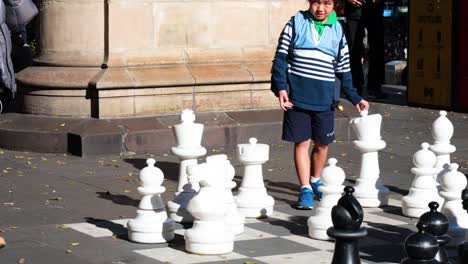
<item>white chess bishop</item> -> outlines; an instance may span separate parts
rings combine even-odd
[[[461,196],[462,191],[467,187],[467,180],[464,174],[458,171],[459,165],[455,163],[449,164],[451,165],[445,164],[449,168],[440,176],[440,190],[439,194],[446,200],[441,210],[442,213],[446,215],[449,220],[449,228],[448,233],[452,238],[454,244],[462,241],[468,228],[468,215],[463,208]]]
[[[239,211],[246,217],[254,218],[261,217],[266,217],[272,215],[273,211],[274,201],[273,197],[267,194],[263,179],[262,164],[269,160],[269,146],[266,144],[258,144],[256,138],[250,138],[248,144],[238,144],[238,159],[244,166],[244,173],[239,191],[235,198]]]
[[[193,222],[193,217],[187,212],[186,207],[189,201],[197,194],[199,186],[196,183],[195,185],[188,182],[187,167],[198,163],[196,159],[206,154],[206,149],[201,146],[201,142],[204,128],[203,124],[194,123],[195,119],[195,115],[192,110],[185,109],[187,110],[182,111],[181,118],[182,123],[174,126],[174,131],[178,145],[172,148],[172,153],[180,158],[180,165],[177,191],[175,192],[173,200],[169,201],[167,204],[170,218],[177,222],[184,223],[189,223]]]
[[[223,176],[228,174],[229,167],[226,162],[227,157],[223,154],[206,157],[206,162],[198,165],[190,166],[188,170],[190,182],[198,182],[200,186],[199,192],[188,204],[187,209],[194,218],[193,227],[187,230],[184,234],[186,250],[191,253],[206,255],[223,254],[231,252],[234,246],[234,234],[231,228],[226,224],[225,219],[227,213],[227,209],[224,197],[226,190],[226,180]]]
[[[336,166],[337,162],[336,158],[330,158],[328,161],[329,165],[322,170],[321,175],[321,180],[323,184],[319,189],[323,194],[321,201],[316,209],[315,214],[308,219],[309,236],[315,239],[324,240],[333,240],[327,234],[327,229],[333,226],[331,215],[332,208],[335,206],[340,198],[344,188],[343,182],[345,181],[345,172],[340,167]]]
[[[381,139],[380,130],[381,128],[382,116],[379,114],[368,115],[367,109],[360,112],[361,117],[351,119],[350,124],[358,140],[353,141],[354,145],[362,154],[361,163],[360,174],[356,181],[354,196],[360,203],[362,207],[373,207],[386,206],[388,203],[389,189],[383,185],[380,175],[378,152],[386,147],[386,142]]]
[[[161,186],[164,179],[162,171],[158,168],[154,166],[156,162],[154,159],[147,159],[147,166],[141,170],[139,178],[142,186],[138,187],[139,193],[143,195],[138,208],[136,218],[129,220],[127,224],[129,240],[141,243],[163,243],[172,240],[174,237],[174,233],[175,225],[173,220],[169,218],[165,210],[165,206],[160,195],[165,192],[165,187]]]
[[[403,197],[401,201],[402,205],[402,211],[403,215],[411,217],[418,218],[427,211],[427,206],[430,202],[435,201],[443,205],[443,199],[439,195],[434,176],[438,170],[434,166],[436,162],[436,157],[434,153],[429,150],[429,144],[425,142],[421,144],[421,150],[417,151],[413,156],[413,160],[414,166],[411,170],[415,177],[409,190],[409,194]]]
[[[449,143],[452,137],[454,132],[454,128],[452,123],[447,117],[447,111],[440,111],[439,116],[433,123],[431,132],[434,140],[434,144],[429,147],[437,156],[437,160],[435,166],[437,170],[436,174],[434,176],[439,186],[440,183],[440,177],[443,172],[444,168],[443,169],[444,164],[451,164],[450,155],[456,151],[456,147]]]

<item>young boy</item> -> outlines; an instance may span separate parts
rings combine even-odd
[[[311,210],[314,205],[314,194],[319,200],[323,194],[318,188],[321,184],[320,175],[326,161],[329,144],[334,141],[334,102],[335,76],[341,80],[343,90],[348,100],[354,104],[358,111],[368,109],[368,103],[359,96],[352,84],[352,79],[350,70],[348,49],[342,28],[338,22],[336,14],[333,10],[335,0],[309,0],[309,10],[298,12],[285,26],[280,36],[272,70],[272,91],[279,97],[280,107],[284,110],[283,131],[282,140],[294,142],[294,157],[296,170],[301,186],[298,202],[292,206],[298,209]],[[312,140],[314,145],[310,159],[309,148]]]

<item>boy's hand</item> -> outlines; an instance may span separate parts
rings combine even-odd
[[[364,110],[368,110],[369,108],[369,104],[366,100],[362,99],[356,106],[356,107],[359,112]]]
[[[289,100],[288,95],[286,91],[287,90],[281,90],[280,92],[279,90],[279,95],[280,107],[285,111],[287,111],[288,108],[292,108],[293,106],[293,105]]]

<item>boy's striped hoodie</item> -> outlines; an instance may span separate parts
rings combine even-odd
[[[298,108],[315,111],[323,111],[330,110],[334,100],[335,76],[341,80],[343,90],[348,100],[354,105],[358,104],[362,98],[357,93],[352,84],[349,59],[349,51],[342,27],[337,21],[335,11],[329,16],[321,33],[316,30],[311,14],[308,10],[298,12],[285,26],[280,36],[272,68],[271,89],[277,95],[280,90],[287,90],[290,101]],[[290,51],[290,46],[293,41],[293,45]],[[294,27],[294,39],[292,41]]]

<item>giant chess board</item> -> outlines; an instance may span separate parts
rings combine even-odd
[[[81,223],[66,224],[71,230],[102,240],[113,240],[113,245],[120,249],[147,257],[150,263],[196,264],[201,263],[282,263],[331,263],[334,249],[334,242],[315,240],[307,236],[307,220],[313,211],[298,211],[286,206],[278,206],[272,217],[261,219],[246,219],[244,233],[236,236],[234,251],[228,254],[207,256],[186,253],[183,235],[185,231],[183,226],[179,225],[174,240],[164,244],[140,244],[127,241],[127,235],[126,222],[130,219],[108,220],[98,220]],[[364,222],[362,226],[368,228],[368,236],[359,242],[360,254],[363,263],[399,263],[404,256],[403,245],[404,239],[411,233],[416,231],[415,224],[417,219],[408,218],[401,215],[400,200],[390,199],[390,205],[383,208],[365,208]],[[456,256],[455,248],[448,248],[448,253],[451,258]]]

